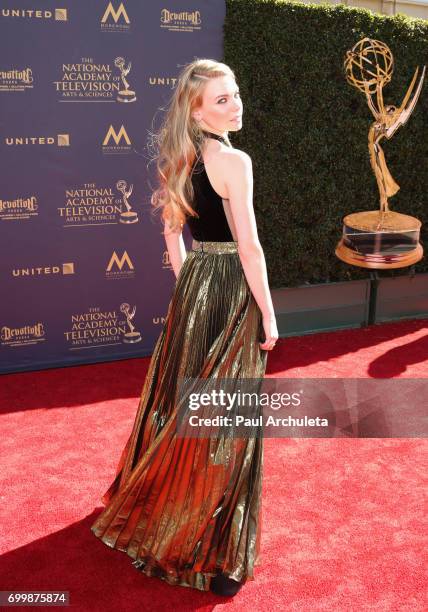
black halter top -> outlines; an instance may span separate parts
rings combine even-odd
[[[200,241],[207,241],[230,242],[234,241],[225,213],[221,196],[215,191],[210,182],[203,161],[200,150],[193,166],[191,174],[191,179],[194,192],[194,198],[192,202],[192,208],[198,213],[199,217],[188,216],[187,222],[193,239]],[[229,146],[226,140],[222,136],[207,131],[203,131],[205,136],[214,138]]]

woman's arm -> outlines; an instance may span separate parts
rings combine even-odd
[[[253,206],[253,179],[251,158],[245,152],[235,149],[222,156],[223,173],[232,215],[237,234],[238,252],[247,281],[264,319],[270,319],[275,320],[274,310],[268,283],[268,279],[264,253],[259,240]]]
[[[166,244],[169,255],[169,259],[176,277],[177,279],[181,268],[187,256],[187,253],[182,235],[182,230],[178,230],[172,231],[166,222],[164,234]]]

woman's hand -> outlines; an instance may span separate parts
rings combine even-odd
[[[262,319],[264,333],[265,335],[265,340],[259,344],[262,350],[272,350],[274,347],[278,338],[278,331],[277,326],[276,319],[274,314],[267,316]]]

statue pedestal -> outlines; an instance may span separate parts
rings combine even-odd
[[[405,267],[412,265],[421,259],[423,255],[423,248],[419,242],[421,222],[414,217],[396,212],[376,210],[350,214],[344,217],[342,237],[337,246],[335,252],[336,256],[346,263],[360,267],[376,269],[388,269]]]

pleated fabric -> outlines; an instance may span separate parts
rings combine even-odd
[[[168,309],[165,324],[156,343],[142,391],[133,428],[119,461],[114,480],[101,499],[105,507],[90,530],[109,547],[126,552],[133,560],[134,567],[149,576],[156,576],[171,584],[209,590],[211,577],[220,571],[237,581],[254,579],[254,566],[260,561],[261,496],[263,461],[263,437],[235,438],[221,436],[217,438],[188,438],[176,436],[178,379],[183,378],[263,378],[266,366],[267,352],[260,349],[259,342],[264,339],[261,313],[247,283],[237,251],[237,243],[225,242],[198,243],[194,241],[182,265]]]

